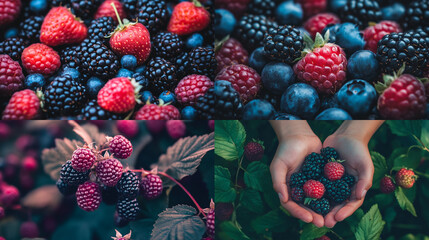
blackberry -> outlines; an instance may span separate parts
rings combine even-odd
[[[67,161],[66,163],[62,165],[62,167],[60,171],[60,180],[70,186],[76,186],[82,184],[88,180],[89,178],[89,171],[84,172],[80,172],[73,169],[71,165],[71,161]]]
[[[79,46],[68,46],[64,48],[59,52],[59,53],[61,60],[61,62],[63,67],[67,66],[73,68],[78,68],[79,64],[80,66],[80,62],[79,58],[76,57],[76,48]]]
[[[103,202],[108,205],[112,205],[117,204],[119,196],[117,189],[115,187],[111,187],[105,186],[104,185],[100,187],[101,191],[102,199]]]
[[[44,106],[46,110],[51,117],[58,116],[67,116],[76,114],[80,110],[85,103],[86,99],[86,91],[85,87],[73,79],[70,75],[67,74],[63,76],[56,76],[46,89],[44,95]]]
[[[308,203],[306,205],[315,212],[324,216],[328,213],[329,213],[330,207],[329,201],[325,198],[320,198],[322,199],[318,199],[312,200]]]
[[[188,74],[188,73],[190,66],[189,53],[185,52],[184,52],[175,59],[176,73],[178,79],[181,79],[190,74]]]
[[[265,100],[272,104],[275,109],[278,110],[280,109],[281,97],[281,95],[275,95],[264,89],[261,89],[258,94],[259,97],[257,98]]]
[[[98,105],[97,100],[91,100],[82,108],[81,112],[81,116],[80,114],[79,119],[84,120],[118,120],[123,118],[122,116],[105,110]]]
[[[332,158],[336,160],[340,159],[339,158],[339,155],[337,151],[334,148],[330,147],[326,147],[321,150],[321,154],[325,159],[326,161],[330,161]]]
[[[70,4],[70,0],[52,0],[50,1],[51,5],[51,6],[55,7],[60,6],[68,7]]]
[[[319,179],[319,183],[320,182],[324,185],[326,190],[329,188],[332,188],[333,182],[334,181],[329,180],[329,179],[323,176]]]
[[[291,196],[292,200],[298,203],[303,203],[304,199],[304,190],[301,188],[292,188],[291,192]]]
[[[360,29],[366,28],[370,22],[377,22],[381,20],[382,14],[378,2],[375,0],[349,0],[342,8],[339,12],[339,15],[343,23],[344,22],[350,22],[358,25]]]
[[[189,61],[190,61],[189,65],[189,69],[190,73],[195,74],[208,76],[209,78],[214,79],[217,66],[217,61],[215,57],[214,49],[211,47],[200,47],[193,49],[189,54]]]
[[[423,75],[423,71],[428,61],[427,56],[429,50],[426,42],[423,36],[424,32],[419,32],[411,31],[413,32],[401,33],[392,33],[384,36],[378,43],[377,58],[379,61],[381,69],[383,73],[392,74],[396,72],[405,64],[405,73],[409,73],[415,76],[419,77]]]
[[[322,166],[323,168],[326,163],[327,162],[322,155],[314,152],[312,153],[307,156],[306,156],[305,160],[315,160],[317,163],[318,164]]]
[[[80,64],[78,69],[85,77],[94,76],[107,80],[115,76],[118,71],[120,67],[119,61],[117,56],[107,47],[100,41],[95,39],[85,39],[76,49],[76,57],[80,59]]]
[[[170,62],[164,59],[159,57],[154,57],[156,58],[151,59],[147,65],[146,76],[149,81],[151,85],[151,88],[154,93],[159,94],[166,90],[173,91],[178,82],[176,75],[176,67]]]
[[[301,52],[304,48],[304,41],[299,29],[293,27],[288,25],[277,28],[273,28],[268,31],[264,38],[264,49],[265,55],[274,60],[283,62],[288,63],[292,63],[301,56]]]
[[[306,181],[307,181],[307,177],[301,172],[296,172],[291,175],[289,183],[290,187],[295,188],[302,188]]]
[[[275,1],[271,0],[252,0],[247,9],[248,9],[248,13],[249,13],[257,15],[263,15],[269,17],[273,16],[276,5]]]
[[[164,58],[168,60],[172,59],[178,56],[182,51],[184,44],[184,43],[178,35],[174,33],[166,32],[161,32],[156,35],[152,41],[156,56]]]
[[[117,209],[118,213],[119,216],[128,220],[135,220],[137,217],[139,210],[137,199],[119,198],[117,205]]]
[[[31,16],[20,23],[20,29],[19,36],[23,37],[33,42],[38,42],[39,40],[41,28],[44,18],[43,16]]]
[[[246,48],[249,50],[253,50],[263,45],[264,36],[269,29],[278,27],[275,22],[268,19],[264,16],[249,14],[241,18],[241,19],[237,24],[236,38],[242,43],[244,43]]]
[[[332,182],[332,184],[330,187],[326,187],[326,194],[329,199],[336,203],[341,203],[348,199],[350,197],[351,193],[351,191],[348,185],[345,181],[339,180]]]
[[[88,19],[92,17],[97,9],[101,3],[101,0],[70,0],[70,2],[71,6],[74,11],[74,14],[84,19]]]
[[[59,179],[56,184],[57,187],[61,194],[63,194],[65,196],[69,196],[75,194],[77,190],[78,185],[70,185],[66,183],[60,179]]]
[[[309,155],[305,158],[305,160],[302,169],[303,174],[309,179],[313,179],[317,180],[322,175],[323,169],[322,161],[323,159],[320,154],[313,153]]]
[[[420,27],[429,26],[429,0],[416,0],[408,4],[404,17],[402,21],[402,25],[404,26],[404,29],[414,29]]]
[[[121,0],[123,6],[130,17],[132,19],[134,19],[138,11],[138,6],[137,8],[138,0]]]
[[[122,197],[126,197],[131,199],[137,197],[137,196],[139,192],[139,179],[135,173],[129,170],[125,172],[123,172],[121,177],[116,186],[116,188],[118,192]]]
[[[168,22],[169,14],[168,15],[167,5],[164,0],[142,0],[138,1],[139,13],[137,14],[138,22],[144,25],[149,31],[152,36],[161,30],[161,29],[165,28]]]
[[[355,177],[351,175],[345,174],[345,175],[341,180],[345,182],[346,182],[350,189],[351,189],[356,182],[356,181]]]
[[[23,51],[28,45],[28,41],[21,37],[13,37],[11,38],[5,39],[4,41],[0,43],[0,54],[6,54],[10,56],[13,60],[17,61],[21,61],[21,55]]]
[[[104,42],[107,46],[110,39],[108,36],[115,30],[116,26],[115,22],[114,22],[113,18],[109,17],[103,17],[96,19],[92,20],[90,25],[88,28],[88,38],[95,39],[99,40],[103,42]]]
[[[145,91],[146,90],[147,90],[149,83],[149,82],[144,73],[135,73],[132,75],[132,79],[133,77],[137,83],[142,87],[140,91],[141,92]]]

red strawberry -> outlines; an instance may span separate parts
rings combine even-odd
[[[317,199],[322,198],[325,192],[325,188],[323,184],[321,182],[314,180],[309,180],[303,185],[303,189],[306,197],[311,198],[315,198]]]
[[[300,3],[303,9],[304,13],[304,17],[307,18],[311,16],[313,16],[317,14],[325,11],[327,7],[327,0],[299,0],[296,2]]]
[[[2,120],[28,120],[35,119],[40,111],[40,101],[36,93],[31,90],[27,89],[14,93],[5,109],[3,113]]]
[[[193,2],[182,2],[176,5],[173,11],[168,27],[168,31],[180,35],[186,35],[203,30],[210,24],[210,14],[197,0],[193,0]]]
[[[40,40],[43,43],[50,46],[56,46],[68,44],[79,43],[83,41],[87,36],[87,28],[84,23],[76,18],[70,11],[70,10],[64,7],[56,7],[51,9],[44,19],[41,29]]]
[[[116,113],[126,113],[131,111],[135,106],[137,102],[136,97],[141,87],[134,79],[130,80],[130,78],[120,77],[109,80],[99,92],[97,97],[97,101],[99,105],[104,109],[111,112]]]
[[[233,0],[235,1],[227,0],[216,0],[215,3],[216,8],[226,9],[227,10],[234,14],[237,19],[240,19],[245,12],[249,3],[252,1],[250,0]]]
[[[116,14],[116,13],[113,7],[112,8],[112,3],[114,4],[120,17],[120,19],[123,19],[127,17],[126,12],[122,5],[120,1],[116,0],[105,0],[99,7],[96,13],[95,14],[94,19],[97,19],[103,17],[111,17],[117,24],[118,22]]]
[[[400,32],[402,31],[400,27],[396,22],[390,21],[382,21],[377,24],[368,27],[364,30],[363,35],[364,39],[366,43],[365,45],[365,49],[369,50],[375,53],[377,52],[378,42],[386,35],[395,32]]]
[[[334,14],[330,13],[320,13],[310,18],[304,23],[304,27],[310,34],[313,39],[316,35],[317,32],[322,33],[323,29],[327,26],[331,24],[336,24],[340,23],[340,19]]]
[[[126,19],[124,19],[124,24],[121,19],[121,18],[117,12],[116,15],[119,22],[119,25],[112,35],[110,39],[110,46],[114,52],[120,55],[133,55],[138,59],[138,64],[142,64],[146,61],[150,54],[151,50],[150,34],[146,27],[140,23],[131,23]],[[111,3],[111,7],[116,11],[115,4]]]
[[[189,75],[181,80],[178,84],[175,90],[175,93],[177,97],[178,102],[184,105],[194,105],[198,97],[203,96],[213,86],[213,82],[207,76],[201,75]]]
[[[216,52],[216,59],[218,63],[217,72],[221,71],[224,68],[231,65],[238,64],[248,65],[249,54],[248,54],[247,50],[243,47],[241,43],[235,39],[231,38],[230,38],[222,44],[222,47],[217,51]]]
[[[402,168],[397,172],[395,177],[396,183],[400,186],[404,188],[411,188],[414,184],[417,178],[417,175],[410,169]]]
[[[179,110],[175,107],[171,105],[163,105],[147,104],[143,107],[136,113],[135,120],[176,120],[180,119],[180,114]]]
[[[339,162],[335,161],[331,161],[326,164],[324,168],[324,173],[327,178],[332,181],[338,180],[342,178],[345,172],[345,169],[343,165]]]
[[[21,58],[22,64],[28,73],[39,73],[47,76],[51,75],[57,71],[61,67],[61,62],[60,57],[57,52],[50,47],[39,43],[35,43],[24,49]]]
[[[19,0],[0,0],[0,28],[6,27],[6,26],[14,21],[19,15],[21,7],[21,1]]]
[[[395,191],[396,186],[395,185],[391,177],[387,176],[386,176],[382,178],[380,182],[380,191],[383,193],[387,194],[392,192]]]
[[[263,143],[259,141],[254,140],[246,144],[244,150],[244,154],[247,160],[251,161],[249,162],[258,161],[263,157],[264,153],[264,148]]]
[[[8,55],[0,55],[0,96],[11,96],[15,92],[22,88],[25,77],[23,73],[22,69],[19,63],[15,61]]]

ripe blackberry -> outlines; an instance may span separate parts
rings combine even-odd
[[[116,186],[116,188],[120,196],[129,198],[130,199],[136,198],[139,192],[139,179],[137,175],[133,172],[129,170],[125,172],[123,172],[121,177]]]
[[[60,59],[61,57],[61,62],[63,67],[67,66],[71,68],[78,68],[78,67],[80,64],[80,59],[76,57],[76,48],[79,46],[67,46],[59,51]]]
[[[294,188],[292,188],[291,192],[291,196],[292,200],[298,203],[303,203],[304,199],[304,190],[302,188],[296,187]]]
[[[420,27],[429,26],[429,0],[416,0],[408,4],[402,23],[404,27],[404,29],[414,29]]]
[[[115,135],[109,142],[109,150],[113,155],[113,156],[118,158],[121,159],[125,159],[129,157],[132,153],[133,149],[131,142],[128,139],[121,135]]]
[[[302,187],[305,183],[307,181],[307,177],[301,172],[296,172],[291,175],[289,183],[290,187],[295,188],[302,188]]]
[[[57,187],[61,194],[63,194],[65,196],[69,196],[75,194],[77,190],[78,186],[76,185],[70,185],[66,183],[60,179],[59,179],[56,184]]]
[[[38,42],[39,40],[41,27],[44,20],[44,16],[30,16],[30,17],[26,19],[22,22],[20,24],[20,29],[19,36],[23,37],[33,42]]]
[[[309,179],[317,179],[322,175],[323,171],[323,167],[324,167],[322,163],[324,161],[322,156],[318,154],[314,153],[308,155],[305,159],[302,169],[303,174]]]
[[[148,174],[141,180],[140,185],[140,190],[144,198],[151,200],[157,198],[162,194],[163,188],[162,182],[161,178],[157,175],[153,174]]]
[[[264,89],[260,89],[258,93],[258,97],[257,98],[268,101],[270,103],[271,103],[273,107],[277,110],[281,109],[280,108],[281,99],[281,95],[275,95]]]
[[[264,45],[264,51],[266,55],[273,60],[279,61],[287,63],[291,63],[301,56],[301,52],[304,48],[304,41],[299,29],[293,27],[288,25],[277,28],[273,28],[269,30],[265,36],[263,41]]]
[[[217,66],[217,61],[215,57],[214,49],[211,47],[200,47],[193,49],[189,54],[189,59],[190,63],[189,68],[190,73],[195,74],[208,76],[209,78],[214,79]]]
[[[100,189],[98,184],[93,182],[85,182],[85,183],[79,186],[77,190],[76,195],[77,203],[79,207],[86,211],[92,211],[96,210],[99,206],[102,198]]]
[[[155,57],[148,62],[146,72],[146,76],[149,81],[151,85],[151,88],[154,93],[159,94],[166,90],[173,91],[178,82],[176,75],[176,67],[170,62],[164,59],[159,57]]]
[[[138,203],[137,199],[119,198],[117,205],[117,209],[118,213],[119,216],[128,220],[131,221],[136,219],[139,211]]]
[[[96,160],[96,157],[92,150],[88,148],[79,148],[74,151],[72,155],[71,162],[73,169],[74,169],[80,172],[84,172],[88,171],[92,167]]]
[[[240,42],[244,43],[248,50],[252,50],[257,48],[263,45],[264,36],[269,29],[277,27],[277,24],[263,16],[249,14],[241,18],[241,19],[237,24],[236,37]]]
[[[332,185],[326,188],[327,197],[336,203],[341,203],[348,199],[350,197],[351,193],[351,191],[348,185],[345,181],[339,180],[332,182]]]
[[[72,166],[71,161],[67,161],[66,163],[62,165],[62,167],[60,171],[60,180],[70,186],[76,186],[82,184],[89,179],[89,171],[85,172],[79,172],[75,170]]]
[[[105,204],[109,205],[113,205],[117,204],[119,196],[118,192],[116,188],[116,187],[101,186],[100,188],[101,190],[102,200]]]
[[[92,17],[97,9],[101,3],[101,0],[70,0],[70,3],[75,15],[76,15],[84,19],[88,19]]]
[[[359,26],[359,28],[366,28],[370,22],[377,22],[381,19],[382,15],[378,2],[375,0],[349,0],[343,7],[339,12],[340,17],[343,22],[350,22],[355,24]]]
[[[322,199],[318,199],[312,200],[307,204],[306,205],[315,212],[324,216],[328,213],[329,213],[330,207],[329,201],[325,198],[320,198]]]
[[[332,158],[336,160],[340,159],[339,158],[339,154],[338,153],[334,148],[330,147],[326,147],[326,148],[321,149],[321,154],[325,159],[326,161],[330,161]]]
[[[330,180],[324,176],[323,176],[319,179],[319,183],[320,182],[324,185],[326,190],[327,190],[327,189],[332,187],[333,181]]]
[[[79,119],[84,120],[118,120],[123,118],[122,116],[105,110],[99,106],[96,99],[92,99],[94,100],[91,100],[83,107],[81,111],[81,116],[80,114]]]
[[[80,59],[79,70],[85,77],[94,76],[107,80],[112,77],[115,76],[120,67],[119,61],[117,56],[107,47],[100,41],[95,39],[89,39],[87,38],[75,49],[76,53],[76,57]]]
[[[130,17],[130,19],[134,19],[138,11],[138,6],[137,8],[138,2],[138,0],[121,0],[123,6]]]
[[[68,7],[70,4],[70,0],[51,0],[50,2],[51,6],[61,6]]]
[[[114,22],[113,18],[109,17],[100,17],[102,18],[95,19],[91,21],[91,23],[88,28],[88,38],[95,39],[99,40],[106,44],[106,46],[107,46],[110,39],[108,36],[115,30],[116,26],[115,22]]]
[[[76,81],[69,75],[67,75],[55,77],[53,81],[49,85],[46,89],[44,93],[44,107],[49,115],[52,117],[57,116],[68,116],[73,115],[80,111],[86,100],[86,88]]]
[[[172,59],[178,56],[182,51],[184,44],[182,40],[177,34],[168,32],[161,32],[156,35],[153,39],[152,43],[155,51],[156,56],[164,58],[168,60]]]
[[[13,37],[7,39],[0,43],[0,54],[6,54],[10,56],[13,60],[21,62],[21,55],[23,51],[28,45],[28,41],[21,37]]]
[[[356,182],[356,181],[355,177],[351,175],[345,174],[343,178],[341,180],[345,182],[346,182],[350,189],[351,189]]]
[[[176,67],[176,75],[178,79],[181,79],[190,74],[188,73],[190,66],[190,64],[189,53],[185,52],[180,55],[174,60],[174,63]]]
[[[166,27],[168,20],[169,16],[166,3],[164,0],[142,0],[138,1],[139,13],[137,14],[138,22],[144,25],[149,31],[152,36],[162,29]]]
[[[258,15],[263,15],[267,17],[270,17],[274,15],[274,11],[276,6],[276,2],[272,0],[252,0],[248,6],[248,13]]]
[[[121,177],[122,175],[123,166],[122,166],[121,162],[116,159],[109,159],[98,162],[96,169],[97,176],[100,181],[105,185],[111,187],[115,186]]]
[[[405,64],[405,73],[409,73],[415,76],[419,77],[423,75],[423,71],[428,61],[427,56],[429,50],[422,32],[413,32],[401,33],[392,33],[384,36],[378,43],[377,58],[379,61],[382,72],[391,75],[396,72]]]

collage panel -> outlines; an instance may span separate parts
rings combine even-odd
[[[424,239],[429,237],[427,229],[429,219],[427,202],[429,198],[429,153],[427,147],[429,143],[427,135],[429,125],[428,121],[302,121],[215,121],[215,195],[216,217],[216,239],[226,240],[247,239],[257,240],[316,239],[322,240],[335,239]]]

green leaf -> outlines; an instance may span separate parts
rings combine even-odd
[[[248,188],[243,191],[240,195],[240,204],[244,207],[253,212],[257,214],[261,214],[264,213],[264,207],[261,195],[259,192],[253,189]]]
[[[395,134],[399,136],[411,136],[413,135],[419,138],[421,133],[421,131],[422,121],[417,120],[413,121],[398,120],[392,121],[393,120],[385,122],[390,126],[390,130],[391,130],[393,134]]]
[[[242,155],[244,151],[244,147],[243,147],[246,137],[246,133],[244,127],[239,121],[236,120],[232,121],[215,121],[215,153],[226,160],[231,161],[239,159]]]
[[[352,231],[352,232],[356,232],[356,229],[360,221],[364,215],[364,211],[360,208],[356,210],[350,217],[346,218],[346,220],[350,227]]]
[[[235,201],[236,196],[236,192],[234,188],[232,187],[231,176],[230,172],[227,168],[219,166],[215,166],[215,202],[231,202]]]
[[[376,204],[371,207],[371,208],[362,218],[360,221],[358,226],[357,226],[355,234],[356,240],[376,240],[380,239],[380,236],[385,224],[383,220],[377,204]]]
[[[267,188],[263,193],[263,197],[265,201],[271,209],[275,209],[279,207],[280,206],[280,202],[279,197],[277,191],[276,193],[272,187],[271,188]]]
[[[429,147],[429,121],[423,121],[422,125],[421,134],[421,140],[423,144],[427,147]]]
[[[219,228],[219,235],[218,233],[219,239],[226,240],[250,240],[250,239],[247,235],[243,233],[239,227],[235,225],[232,221],[225,221],[220,224],[218,229],[215,230],[218,230]]]
[[[279,208],[276,209],[271,211],[262,216],[258,217],[257,218],[253,220],[251,224],[253,228],[257,233],[261,234],[272,229],[283,226],[284,226],[285,231],[288,227],[287,215]]]
[[[313,240],[322,236],[329,232],[329,228],[324,227],[320,228],[316,227],[314,224],[310,223],[309,224],[305,224],[300,240]]]
[[[372,151],[371,153],[370,151],[371,158],[373,162],[374,166],[373,186],[375,189],[379,188],[379,183],[381,179],[384,175],[388,173],[388,170],[385,158],[380,154],[377,152]]]
[[[401,147],[393,149],[393,151],[390,155],[387,161],[388,167],[388,168],[392,168],[394,165],[395,159],[404,154],[405,155],[406,155],[408,151],[408,147]]]
[[[253,163],[249,164],[245,172],[244,177],[245,184],[249,187],[262,192],[266,189],[268,188],[272,188],[272,184],[271,186],[269,185],[271,176],[269,170],[268,166],[260,162],[251,162]]]
[[[406,196],[403,191],[401,187],[397,187],[395,191],[395,196],[401,209],[406,210],[412,214],[413,216],[417,217],[416,211],[413,204],[410,201]]]

